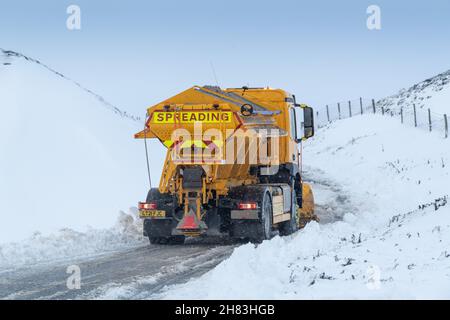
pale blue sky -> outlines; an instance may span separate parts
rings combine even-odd
[[[143,114],[146,107],[195,84],[216,84],[210,64],[214,65],[219,84],[225,88],[246,85],[279,87],[296,94],[302,101],[318,107],[328,103],[360,97],[382,97],[433,75],[450,69],[450,0],[420,1],[375,1],[357,0],[329,1],[182,1],[60,1],[0,1],[0,47],[18,51],[41,60],[106,97],[110,101],[131,112]],[[74,3],[81,7],[82,30],[69,32],[66,27],[66,7]],[[380,5],[382,15],[382,31],[369,31],[366,27],[366,8],[372,4]]]

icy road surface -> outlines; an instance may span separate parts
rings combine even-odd
[[[231,254],[234,246],[230,245],[224,245],[195,243],[181,246],[164,246],[148,245],[130,250],[83,261],[74,261],[69,265],[79,265],[81,272],[81,288],[69,290],[66,284],[67,280],[70,275],[66,273],[68,264],[33,268],[22,268],[17,270],[0,273],[0,299],[97,299],[120,298],[138,299],[141,291],[156,292],[165,285],[178,283],[200,275],[212,268]]]

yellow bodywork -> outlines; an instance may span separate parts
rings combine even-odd
[[[250,165],[268,165],[256,159],[256,163],[245,162],[240,164],[236,158],[238,154],[245,154],[246,159],[255,155],[246,144],[232,146],[234,149],[232,161],[227,161],[226,156],[229,152],[227,144],[228,140],[244,136],[251,137],[260,134],[261,130],[277,130],[277,146],[276,160],[277,164],[295,163],[301,168],[301,153],[291,127],[291,111],[294,107],[292,96],[283,90],[267,88],[232,88],[222,90],[216,87],[206,87],[194,86],[147,109],[146,129],[134,135],[138,139],[159,139],[168,149],[159,185],[159,192],[178,195],[179,205],[186,202],[187,194],[182,185],[182,177],[179,173],[178,167],[193,166],[202,166],[205,172],[203,180],[202,190],[198,190],[200,202],[204,204],[213,199],[213,192],[216,197],[227,194],[231,187],[257,183],[257,177],[250,173]],[[197,158],[191,154],[187,157],[180,156],[174,159],[175,148],[186,150],[212,149],[211,154]],[[270,135],[268,140],[255,146],[258,152],[261,148],[267,149],[267,154],[274,152],[269,142]],[[253,105],[256,112],[248,117],[243,115],[242,108],[245,104]],[[313,201],[306,200],[301,216],[313,210]],[[305,199],[312,199],[311,189],[304,184]],[[182,135],[174,138],[174,131],[186,132],[187,138]],[[208,135],[210,130],[219,131],[220,135]],[[199,208],[197,214],[201,220],[201,213]]]
[[[310,185],[306,183],[303,183],[302,188],[302,208],[297,208],[297,214],[299,227],[302,228],[309,222],[314,220],[315,221],[320,221],[315,213],[315,208],[314,197]]]

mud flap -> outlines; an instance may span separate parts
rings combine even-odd
[[[261,236],[258,228],[260,223],[259,221],[250,221],[241,220],[237,221],[233,221],[233,222],[230,226],[230,236],[233,238],[248,238],[253,239],[257,238]]]
[[[175,226],[174,220],[172,219],[145,219],[144,222],[143,235],[149,237],[170,237],[172,234],[172,230]]]
[[[180,222],[177,224],[176,228],[177,234],[183,234],[189,236],[197,236],[205,232],[208,228],[204,221],[199,220],[196,214],[191,208],[188,213],[184,215]]]

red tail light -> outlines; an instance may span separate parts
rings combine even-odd
[[[238,209],[241,210],[253,210],[257,209],[257,204],[254,202],[247,202],[245,203],[239,203],[238,205]]]
[[[152,203],[140,202],[139,203],[138,207],[141,211],[142,209],[149,210],[153,210],[157,208],[157,204],[153,202]]]

